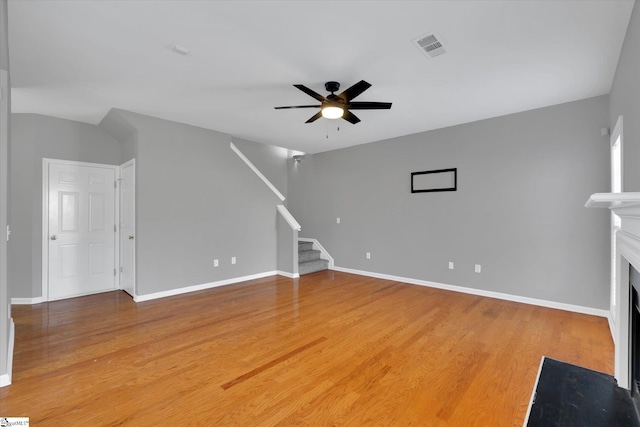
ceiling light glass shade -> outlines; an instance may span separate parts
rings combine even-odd
[[[335,119],[342,118],[344,111],[342,108],[333,106],[328,106],[330,107],[324,107],[322,110],[322,116],[328,119]]]

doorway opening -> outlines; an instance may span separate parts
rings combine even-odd
[[[125,163],[126,192],[122,192],[121,166],[50,159],[44,158],[43,164],[42,265],[42,301],[56,300],[126,288],[127,292],[135,296],[135,248],[134,237],[135,223],[134,160]],[[122,249],[122,219],[121,202],[126,199],[126,223],[127,245]]]

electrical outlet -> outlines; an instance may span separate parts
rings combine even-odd
[[[236,258],[235,256],[231,258],[231,264],[236,264]]]
[[[371,255],[370,252],[366,252],[366,259],[371,259]]]
[[[448,268],[453,270],[454,268],[454,262],[449,262],[448,264]]]
[[[340,217],[337,217],[336,222],[338,224],[342,223],[341,222],[341,221]]]
[[[219,261],[218,259],[214,259],[213,264],[214,267],[218,267],[219,265]]]
[[[479,264],[475,264],[475,273],[481,273],[481,265]]]

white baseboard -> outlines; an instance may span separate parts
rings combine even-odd
[[[298,278],[301,276],[297,273],[293,274],[293,273],[286,272],[278,270],[279,271],[276,271],[277,274],[286,277],[291,278],[293,279]]]
[[[609,310],[600,309],[550,301],[496,292],[458,286],[404,277],[390,275],[334,266],[332,269],[338,271],[376,278],[391,280],[412,284],[446,290],[487,297],[556,309],[608,318],[609,314]]]
[[[331,265],[332,259],[329,255],[330,269],[343,272],[365,276],[397,281],[418,285],[499,299],[574,312],[607,318],[613,338],[614,323],[610,311],[606,310],[574,305],[495,292],[416,279],[379,273],[370,272]],[[280,275],[290,278],[299,278],[299,274],[294,274],[278,270],[214,282],[134,297],[134,301],[139,302],[197,291],[241,282],[276,275]],[[12,298],[10,303],[18,305],[31,305],[45,302],[41,296],[33,298]],[[316,239],[300,238],[299,240],[312,242],[321,248]]]
[[[33,298],[12,298],[11,300],[11,304],[14,305],[30,305],[39,304],[44,302],[44,298],[42,297],[37,297]]]
[[[133,296],[134,302],[141,302],[176,295],[222,286],[228,285],[250,280],[277,275],[281,275],[292,279],[299,278],[299,274],[294,274],[282,271],[272,271],[261,273],[213,282],[165,291],[144,295],[139,295]],[[43,297],[38,297],[34,298],[12,298],[10,303],[17,305],[29,305],[38,304],[44,302]]]
[[[135,302],[140,302],[188,293],[208,289],[237,283],[257,279],[276,275],[277,271],[270,271],[251,275],[228,279],[220,281],[185,287],[144,295],[137,295],[133,298]]]
[[[15,334],[15,325],[12,318],[10,319],[9,342],[7,348],[7,373],[0,375],[0,387],[9,386],[12,382],[12,369],[14,348]]]

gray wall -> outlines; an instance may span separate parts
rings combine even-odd
[[[623,173],[623,190],[635,192],[640,191],[640,169],[637,162],[640,157],[640,9],[637,2],[633,9],[611,90],[610,99],[610,126],[612,130],[619,115],[623,115],[623,154],[624,158]]]
[[[289,273],[293,275],[298,274],[298,254],[297,249],[298,231],[292,229],[284,218],[278,213],[277,218],[278,247],[277,252],[277,268],[279,271]]]
[[[137,242],[137,295],[143,295],[276,270],[277,264],[276,206],[280,201],[273,193],[244,163],[230,148],[231,137],[226,134],[119,110],[120,115],[137,130],[136,184]],[[244,140],[238,146],[249,158],[257,152],[268,156],[270,150]],[[282,168],[279,174],[274,169],[262,172],[276,183],[286,179],[286,169]],[[219,267],[213,268],[213,261],[216,257],[220,263]],[[231,256],[237,257],[237,265],[231,265]]]
[[[608,139],[601,137],[600,128],[608,125],[608,96],[590,99],[309,156],[290,170],[289,208],[302,226],[301,236],[317,238],[335,259],[336,266],[603,309],[609,305],[608,211],[583,208],[590,193],[607,191],[609,186]],[[410,172],[458,167],[458,192],[410,194]],[[482,264],[482,274],[474,274],[474,264]],[[455,270],[448,270],[448,261],[455,262]],[[371,260],[365,259],[365,252],[371,252]]]
[[[287,197],[287,159],[289,150],[279,147],[258,143],[233,137],[233,142],[236,146],[285,197]],[[279,202],[279,204],[286,204],[286,202]]]
[[[121,163],[121,144],[107,132],[98,126],[34,114],[15,114],[11,115],[12,133],[11,168],[10,209],[12,232],[9,253],[9,272],[10,296],[16,298],[32,298],[42,296],[42,164],[42,158],[48,158],[117,165]]]
[[[1,101],[6,108],[2,109],[4,115],[0,119],[0,172],[0,376],[11,375],[8,370],[9,356],[8,352],[10,331],[10,303],[8,287],[7,265],[8,258],[7,254],[8,250],[6,231],[8,222],[8,195],[9,165],[8,161],[10,140],[9,132],[10,102],[10,90],[3,90],[3,97]],[[9,72],[8,20],[6,0],[0,0],[0,69]]]
[[[137,129],[130,124],[126,119],[124,119],[120,110],[115,109],[111,109],[107,115],[103,119],[100,123],[99,126],[108,132],[121,143],[122,147],[120,164],[123,164],[128,161],[137,157],[138,151],[138,134]]]
[[[114,110],[97,126],[32,114],[16,114],[12,116],[12,164],[11,211],[14,217],[12,241],[9,257],[10,297],[32,298],[41,296],[42,157],[117,165],[136,157],[137,209],[137,294],[141,295],[253,274],[277,270],[276,204],[280,202],[259,178],[229,149],[230,135],[122,111]],[[238,146],[282,192],[286,194],[286,150],[246,141],[236,141]],[[220,259],[220,267],[213,269],[213,258]],[[230,265],[231,256],[237,257],[238,264]]]

